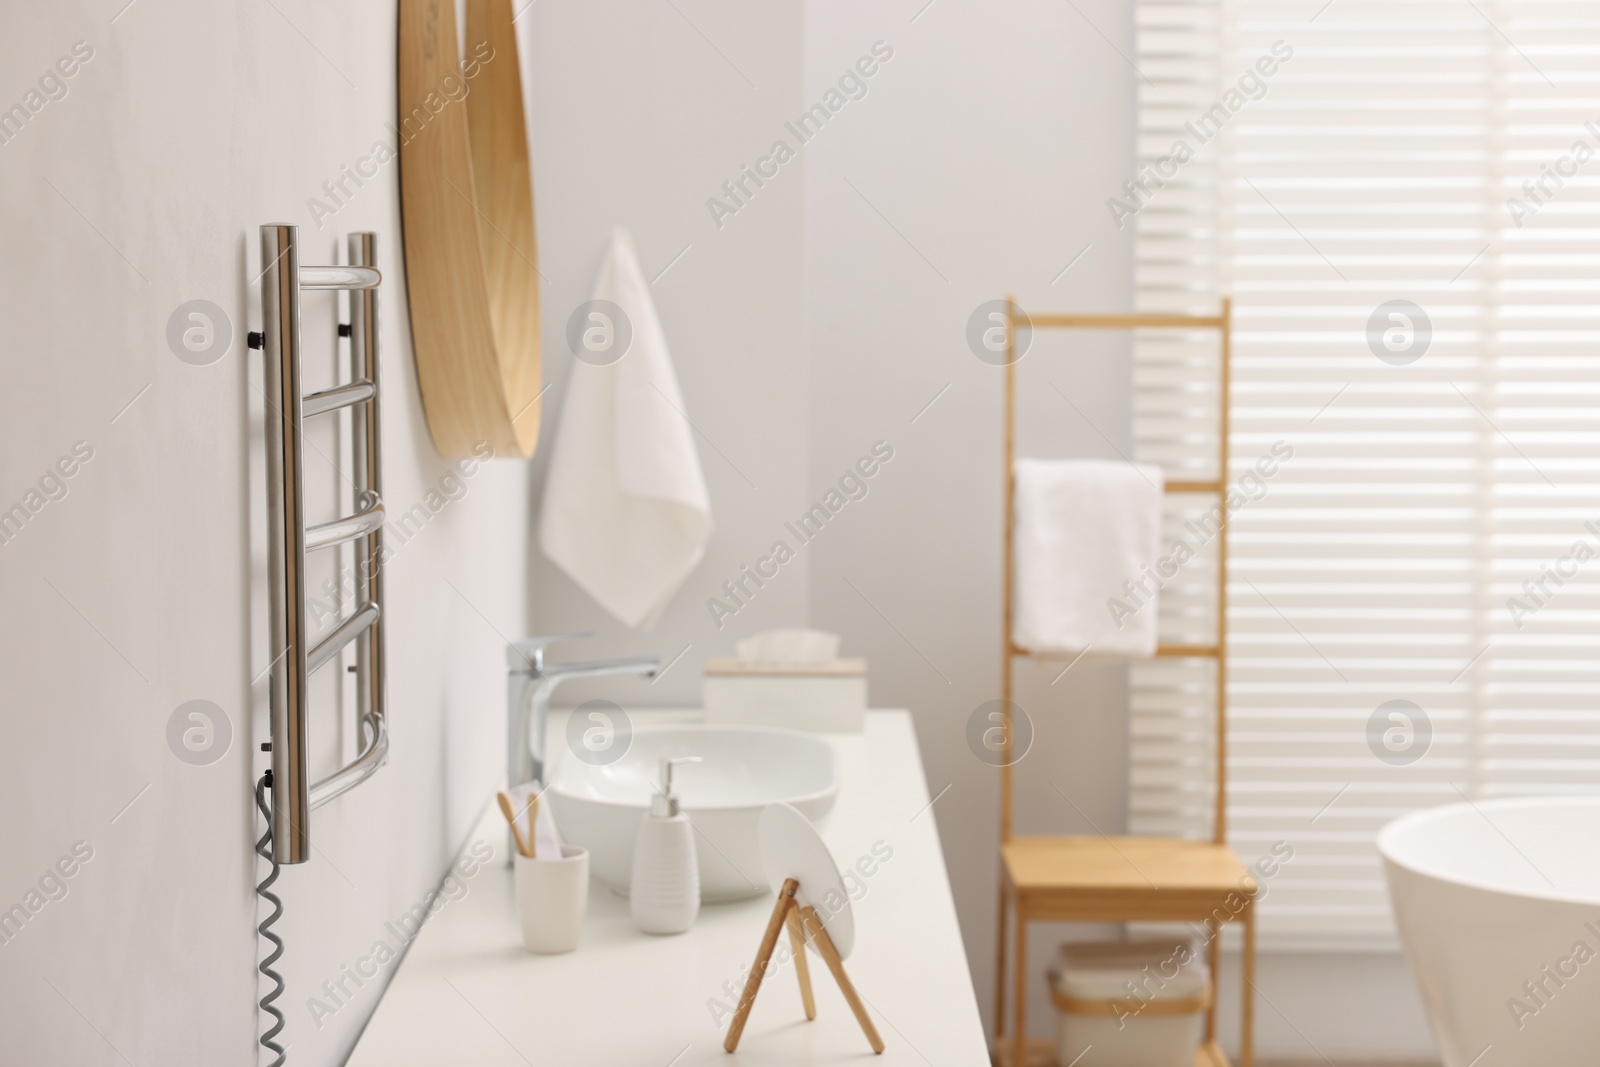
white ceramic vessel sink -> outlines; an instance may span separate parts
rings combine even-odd
[[[832,808],[839,788],[838,757],[831,743],[815,735],[769,727],[689,724],[635,727],[627,753],[609,765],[591,765],[566,753],[555,768],[547,794],[565,840],[589,849],[592,875],[618,892],[628,892],[636,832],[658,784],[660,759],[700,755],[704,763],[679,765],[673,775],[682,810],[694,825],[703,902],[725,901],[769,893],[757,839],[761,812],[770,802],[787,801],[816,823]]]

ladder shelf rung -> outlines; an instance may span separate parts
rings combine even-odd
[[[1157,658],[1216,658],[1222,653],[1218,645],[1211,645],[1169,645],[1159,646],[1155,654]]]

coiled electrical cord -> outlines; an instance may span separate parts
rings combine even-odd
[[[262,1046],[277,1055],[268,1067],[282,1067],[286,1057],[284,1048],[273,1040],[285,1026],[284,1014],[274,1006],[274,1002],[283,993],[285,985],[281,975],[271,967],[283,954],[284,942],[269,929],[283,915],[282,901],[269,890],[279,876],[279,865],[274,861],[269,847],[272,839],[272,815],[265,798],[265,792],[273,783],[270,769],[259,780],[255,793],[256,804],[267,823],[267,830],[256,843],[256,854],[271,863],[270,873],[256,887],[257,894],[273,906],[273,912],[257,926],[258,933],[274,945],[272,952],[259,963],[258,972],[275,982],[275,988],[259,1001],[259,1008],[277,1020],[259,1039]]]

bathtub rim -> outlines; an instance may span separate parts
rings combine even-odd
[[[1494,798],[1489,800],[1452,802],[1408,813],[1386,823],[1378,833],[1377,849],[1384,862],[1415,876],[1490,894],[1555,903],[1591,906],[1600,905],[1600,890],[1587,896],[1546,889],[1514,889],[1463,876],[1447,875],[1421,867],[1397,854],[1393,840],[1417,825],[1468,812],[1484,817],[1484,812],[1530,808],[1600,807],[1600,794],[1542,795]]]

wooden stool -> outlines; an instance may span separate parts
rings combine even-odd
[[[1252,1047],[1255,940],[1254,901],[1257,885],[1229,847],[1203,842],[1165,838],[1131,837],[1017,837],[1003,845],[1002,923],[1007,905],[1015,909],[1015,967],[1016,999],[1011,1040],[1004,1039],[1005,929],[1001,931],[998,989],[999,1062],[1006,1065],[1055,1063],[1054,1043],[1026,1043],[1027,927],[1033,921],[1109,922],[1204,922],[1208,928],[1211,980],[1215,989],[1220,958],[1220,926],[1235,919],[1243,923],[1241,1067],[1252,1067]],[[1196,1058],[1196,1067],[1229,1067],[1229,1061],[1215,1038],[1215,998],[1207,1011],[1206,1039]]]

